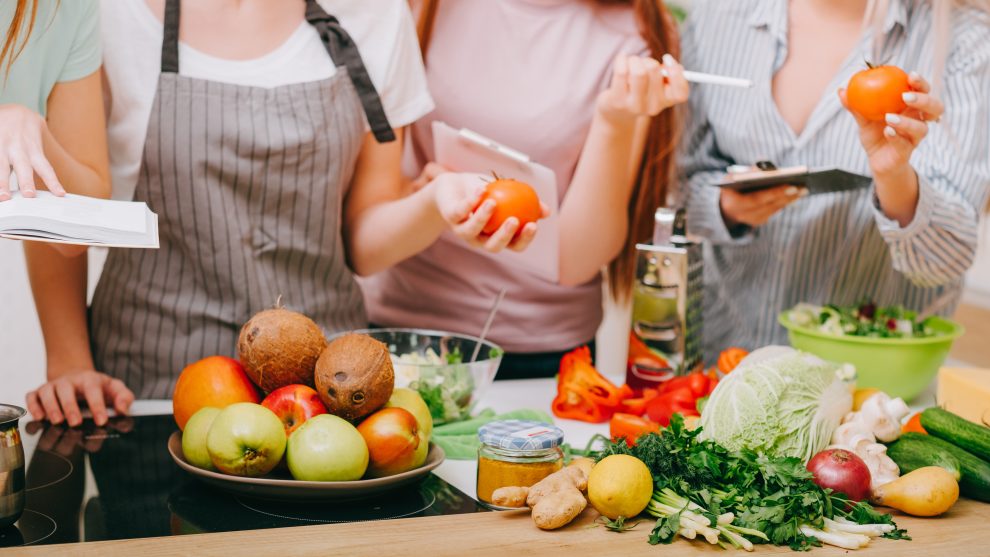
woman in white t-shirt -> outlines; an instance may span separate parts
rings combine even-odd
[[[85,400],[98,424],[106,419],[107,404],[124,413],[134,398],[169,398],[179,371],[189,363],[213,354],[234,354],[240,324],[281,297],[283,305],[307,314],[329,332],[365,326],[364,307],[351,271],[370,274],[429,246],[446,226],[443,214],[469,204],[456,188],[438,192],[428,188],[404,198],[400,170],[401,129],[432,109],[410,14],[404,0],[299,0],[187,1],[173,0],[103,1],[105,66],[112,99],[108,124],[115,195],[144,201],[158,214],[161,250],[111,250],[93,300],[87,329],[83,304],[42,314],[49,357],[48,382],[27,398],[34,417],[80,424],[79,400]],[[82,275],[62,278],[83,285]],[[56,285],[34,284],[42,290]]]

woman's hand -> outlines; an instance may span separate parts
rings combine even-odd
[[[724,187],[721,192],[720,205],[723,219],[729,229],[742,225],[756,227],[763,225],[776,213],[791,203],[807,194],[807,189],[784,185],[747,193],[742,193]]]
[[[537,233],[538,227],[536,223],[528,223],[520,230],[520,221],[514,217],[507,218],[497,231],[488,236],[482,231],[494,213],[496,203],[491,199],[477,206],[485,190],[485,182],[479,174],[443,172],[434,177],[430,184],[434,189],[436,205],[442,217],[458,237],[474,247],[495,253],[507,249],[522,251],[527,248]],[[549,215],[549,209],[541,203],[541,207],[544,217]]]
[[[903,94],[904,100],[908,108],[898,114],[886,114],[886,121],[881,122],[865,120],[854,111],[849,110],[856,120],[860,131],[860,140],[868,156],[871,169],[875,176],[891,176],[906,173],[910,168],[909,164],[911,155],[928,133],[928,121],[936,121],[942,116],[944,109],[943,103],[937,98],[931,95],[929,83],[915,72],[909,74],[909,84],[913,91]],[[848,111],[845,89],[840,89],[839,98]]]
[[[653,117],[669,107],[688,101],[689,87],[683,75],[683,68],[671,55],[664,55],[662,64],[653,58],[627,55],[618,55],[614,63],[610,87],[598,95],[597,111],[608,120],[616,122],[633,120],[642,116]],[[668,74],[666,79],[663,74],[664,69]]]
[[[64,195],[65,191],[44,153],[43,138],[47,125],[44,119],[37,113],[17,104],[0,105],[0,201],[10,200],[9,177],[12,170],[16,174],[19,188],[24,197],[35,197],[36,188],[35,173],[41,178],[44,184],[51,193],[60,196]]]
[[[69,426],[74,427],[82,424],[82,416],[78,401],[83,399],[90,410],[96,425],[101,426],[107,423],[108,417],[107,405],[110,404],[118,414],[126,414],[134,400],[134,395],[121,380],[112,378],[105,374],[90,370],[80,370],[67,373],[46,383],[36,390],[28,393],[26,400],[29,411],[36,420],[46,419],[56,425],[65,421]]]

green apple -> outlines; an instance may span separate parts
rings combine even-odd
[[[255,477],[267,474],[278,464],[286,449],[286,438],[284,424],[272,411],[259,404],[243,402],[226,406],[215,418],[207,436],[207,448],[214,466],[221,472],[232,475]]]
[[[209,470],[215,470],[209,453],[207,449],[207,439],[208,433],[215,419],[221,410],[215,407],[203,407],[190,417],[182,434],[182,450],[186,461],[197,467]]]
[[[410,412],[415,417],[419,427],[419,431],[424,437],[427,442],[430,438],[432,433],[433,423],[432,417],[429,408],[421,396],[417,391],[406,388],[395,388],[385,407],[397,407],[402,408]]]
[[[369,460],[369,451],[364,439],[353,425],[340,417],[328,414],[322,414],[310,418],[289,436],[287,452],[288,467],[294,479],[308,481],[337,481],[358,480],[365,474]]]

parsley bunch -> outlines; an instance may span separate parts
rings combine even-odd
[[[879,513],[866,502],[852,502],[846,496],[818,486],[812,480],[812,475],[799,458],[770,456],[746,450],[731,451],[712,441],[696,439],[700,430],[687,430],[680,416],[676,414],[662,434],[651,433],[639,438],[635,447],[629,447],[624,440],[607,444],[599,454],[599,458],[614,454],[628,454],[640,459],[650,468],[655,482],[654,506],[682,511],[654,513],[661,517],[651,536],[651,543],[668,543],[677,536],[684,510],[713,519],[722,516],[731,516],[729,528],[754,543],[771,543],[802,551],[821,544],[821,540],[805,533],[810,528],[820,532],[836,524],[855,523],[881,526],[884,538],[909,539],[904,530],[897,529],[890,515]],[[684,505],[671,505],[684,500]]]

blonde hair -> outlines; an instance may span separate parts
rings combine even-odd
[[[926,77],[936,92],[940,92],[942,88],[945,65],[950,51],[951,42],[952,22],[955,11],[968,8],[980,11],[986,15],[990,14],[990,0],[926,0],[931,3],[932,13],[932,28],[933,38],[932,61],[932,75]],[[883,38],[882,27],[891,1],[900,0],[869,0],[864,17],[864,27],[872,26],[874,31],[874,49],[875,53],[879,52]]]

